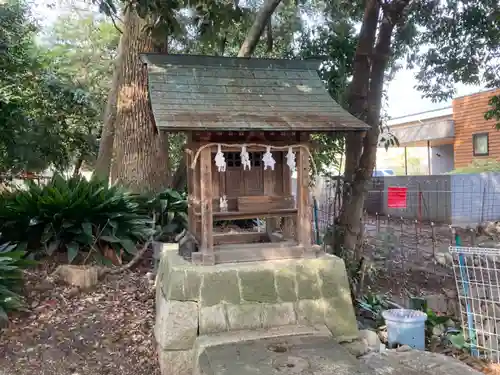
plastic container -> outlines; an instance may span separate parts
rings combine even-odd
[[[389,349],[399,345],[407,345],[418,350],[425,350],[425,323],[427,319],[427,314],[420,311],[408,309],[390,309],[381,313],[386,322],[388,337],[388,343]]]

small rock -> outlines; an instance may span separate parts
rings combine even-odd
[[[444,324],[438,324],[432,328],[432,335],[438,337],[442,336],[446,331],[446,328]]]
[[[68,295],[70,297],[74,297],[80,294],[80,288],[76,287],[74,287],[69,290]]]
[[[366,343],[362,340],[355,340],[355,341],[343,343],[342,346],[351,354],[356,357],[360,357],[370,352],[370,349]]]
[[[399,346],[396,350],[396,352],[407,352],[412,350],[412,348],[408,345],[404,344],[406,345]]]
[[[371,350],[375,350],[378,351],[381,343],[378,335],[375,331],[369,330],[360,330],[359,335],[360,339],[366,343]]]
[[[51,282],[47,280],[43,280],[34,287],[34,289],[40,292],[43,292],[52,290],[54,287],[54,286]]]

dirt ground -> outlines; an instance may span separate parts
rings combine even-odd
[[[27,286],[28,302],[31,311],[14,316],[9,325],[0,331],[0,375],[89,375],[93,374],[106,375],[157,375],[159,372],[153,334],[154,318],[154,294],[151,281],[144,269],[115,276],[111,274],[93,290],[88,292],[82,292],[77,289],[51,282],[47,276],[48,272],[43,270],[32,271],[27,276]]]

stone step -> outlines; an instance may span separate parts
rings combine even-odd
[[[328,336],[298,335],[299,336],[279,337],[208,347],[199,358],[199,370],[201,375],[283,375],[368,375],[374,374],[373,370],[361,363],[343,347]]]

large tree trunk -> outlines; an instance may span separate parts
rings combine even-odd
[[[122,36],[122,49],[121,76],[117,99],[117,107],[114,143],[114,157],[112,161],[112,180],[128,187],[134,192],[157,192],[168,186],[169,181],[168,164],[168,149],[165,137],[158,132],[154,124],[150,107],[147,89],[147,69],[140,59],[140,54],[153,51],[154,47],[152,38],[144,32],[146,21],[140,18],[130,6],[124,20],[124,32]]]
[[[350,113],[361,119],[366,121],[368,105],[367,101],[370,83],[371,59],[376,36],[380,7],[378,0],[368,0],[365,6],[365,10],[353,67],[353,79],[349,88],[348,104]],[[356,215],[353,187],[355,177],[362,151],[363,134],[359,132],[352,132],[347,134],[345,151],[346,157],[342,203],[342,207],[338,220],[337,232],[335,238],[334,248],[337,255],[342,256],[346,250],[351,251],[355,250],[358,235],[360,231],[360,217]]]
[[[121,63],[123,59],[122,46],[123,35],[121,35],[114,66],[113,75],[110,89],[108,96],[103,119],[103,127],[101,133],[101,137],[99,145],[99,150],[95,168],[94,174],[100,178],[108,181],[110,177],[110,172],[113,155],[113,151],[116,115],[117,98],[120,84],[120,75],[122,71],[121,67]]]
[[[345,250],[352,251],[355,259],[361,259],[361,251],[362,228],[361,223],[366,192],[367,183],[371,178],[376,159],[376,155],[380,128],[380,117],[384,78],[385,73],[391,53],[391,40],[395,21],[401,18],[409,0],[398,0],[385,7],[383,20],[380,27],[377,41],[371,59],[371,67],[369,75],[369,85],[368,94],[365,98],[367,110],[365,120],[370,127],[361,144],[351,146],[357,151],[350,154],[346,152],[346,159],[352,158],[355,153],[356,160],[348,160],[353,168],[353,177],[348,188],[347,200],[343,202],[343,207],[339,221],[342,239],[340,245]]]

